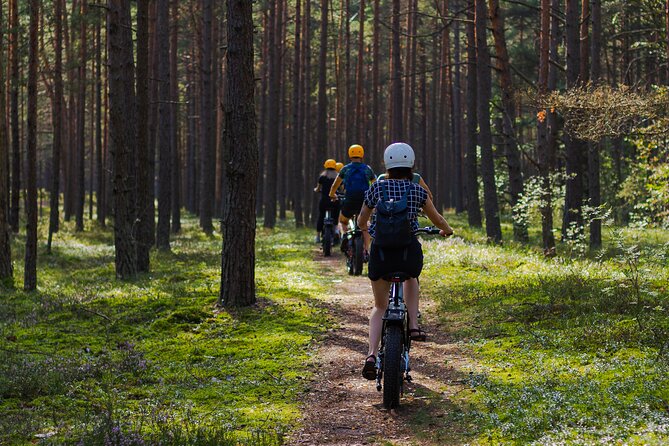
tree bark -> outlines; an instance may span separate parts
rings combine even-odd
[[[149,17],[150,1],[139,1],[137,8],[137,118],[137,252],[137,270],[143,272],[148,272],[150,267],[150,250],[153,243],[153,233],[155,229],[155,217],[152,212],[153,207],[150,205],[153,200],[151,185],[154,179],[149,176],[151,163],[149,145],[149,90],[150,86],[149,79]]]
[[[481,173],[484,190],[484,204],[486,232],[488,239],[496,243],[500,242],[502,237],[496,187],[492,143],[489,105],[491,98],[490,54],[487,45],[487,9],[485,0],[475,0],[475,17],[477,60],[477,89],[478,93],[477,110],[480,133],[479,134],[479,144],[481,148]]]
[[[466,26],[467,32],[467,53],[466,106],[467,110],[466,129],[465,182],[467,202],[468,222],[471,227],[482,227],[482,219],[479,196],[477,156],[477,129],[478,125],[477,108],[477,74],[476,43],[474,17],[474,0],[469,0],[469,6],[468,21]]]
[[[30,22],[29,27],[29,51],[28,74],[27,139],[26,212],[26,244],[24,278],[24,291],[34,291],[37,286],[37,222],[38,218],[37,209],[37,81],[38,59],[38,35],[39,13],[39,0],[30,0],[29,5]]]
[[[96,113],[95,120],[96,124],[95,129],[96,158],[97,166],[97,184],[96,188],[97,200],[97,219],[99,224],[103,227],[105,227],[107,201],[106,200],[106,172],[104,160],[103,145],[103,131],[102,126],[103,122],[102,107],[102,91],[103,87],[102,76],[102,30],[99,21],[97,25],[96,62],[96,80],[95,91]]]
[[[548,116],[549,110],[542,110],[543,114],[537,120],[537,149],[540,159],[540,171],[542,188],[540,209],[542,217],[542,238],[544,253],[548,255],[553,253],[555,248],[555,238],[553,232],[553,214],[552,197],[550,175],[553,168],[549,154]],[[540,50],[538,84],[538,92],[540,96],[548,95],[548,83],[550,59],[551,15],[551,0],[541,0]]]
[[[213,230],[212,218],[213,208],[213,199],[215,188],[215,180],[213,176],[216,163],[215,142],[213,131],[213,108],[212,55],[213,51],[212,44],[212,0],[201,0],[203,18],[202,27],[201,67],[201,103],[200,124],[201,128],[200,175],[200,204],[199,208],[200,224],[205,233],[210,234]]]
[[[583,184],[583,171],[581,159],[581,153],[583,146],[579,140],[569,135],[565,135],[566,157],[566,170],[567,178],[566,182],[565,203],[563,218],[563,238],[567,239],[576,236],[582,232],[583,221],[582,214]],[[567,89],[575,88],[579,85],[580,63],[579,20],[578,0],[565,0],[566,27]]]
[[[301,0],[296,0],[295,19],[295,45],[293,67],[293,87],[292,106],[293,120],[292,133],[291,168],[291,193],[296,227],[300,228],[304,225],[303,210],[303,203],[302,199],[304,182],[303,173],[301,135],[301,113],[300,94],[302,87],[301,81],[302,73],[301,57],[302,49],[302,21]]]
[[[52,238],[54,233],[58,232],[59,228],[59,214],[60,174],[62,143],[62,133],[63,125],[62,121],[63,103],[62,52],[62,24],[63,0],[54,0],[54,51],[55,55],[54,74],[54,96],[53,119],[52,172],[52,180],[50,196],[50,214],[47,247],[47,251],[51,253]]]
[[[13,267],[11,259],[11,249],[10,230],[8,214],[9,206],[8,200],[9,196],[9,155],[9,147],[6,108],[5,74],[3,53],[4,55],[4,42],[3,29],[0,28],[0,281],[7,282],[11,282],[13,275]],[[2,3],[0,1],[0,23],[4,23]]]
[[[392,49],[391,53],[392,61],[392,79],[391,83],[392,99],[392,114],[391,121],[392,129],[391,138],[393,142],[403,141],[404,137],[403,118],[402,72],[401,55],[400,36],[401,32],[400,25],[400,0],[393,0],[392,5]]]
[[[279,51],[280,51],[281,23],[283,0],[273,3],[270,7],[270,13],[269,17],[270,27],[268,43],[269,57],[268,73],[269,77],[268,84],[268,122],[266,150],[267,169],[277,166],[279,145],[279,126],[269,121],[277,119],[280,112],[280,89],[281,67]],[[278,189],[277,175],[267,172],[265,176],[264,201],[264,227],[273,228],[276,223]]]
[[[589,48],[591,57],[590,76],[593,85],[598,85],[601,81],[601,62],[600,55],[601,51],[602,23],[601,0],[590,0],[591,11],[590,14],[590,21],[592,25],[592,35]],[[601,143],[592,143],[589,145],[588,158],[589,192],[590,206],[595,208],[601,205],[600,162]],[[601,247],[602,242],[601,227],[601,219],[594,219],[590,224],[590,247],[594,249]]]
[[[521,164],[520,151],[518,147],[518,139],[516,134],[515,123],[517,104],[514,96],[515,92],[511,72],[510,63],[506,40],[504,33],[504,20],[499,7],[499,0],[489,0],[490,15],[497,56],[497,68],[499,75],[503,108],[503,143],[508,168],[510,200],[514,216],[513,221],[513,228],[514,240],[521,242],[528,242],[527,224],[517,217],[517,204],[524,190]]]
[[[21,174],[22,158],[19,125],[19,92],[20,86],[19,67],[20,63],[19,59],[18,24],[18,0],[10,0],[9,6],[10,10],[10,31],[9,35],[10,45],[10,119],[12,151],[12,161],[11,204],[9,222],[14,233],[18,233],[19,229],[20,195],[21,191]]]
[[[80,33],[79,36],[79,64],[77,80],[78,84],[77,113],[77,140],[76,151],[77,188],[75,215],[76,227],[76,231],[83,231],[84,227],[83,216],[84,218],[85,195],[86,190],[85,183],[85,131],[86,101],[86,74],[87,44],[86,13],[86,1],[82,0],[79,6]]]
[[[254,101],[253,36],[252,3],[245,0],[227,0],[228,31],[226,109],[226,161],[225,165],[227,169],[226,186],[229,196],[223,211],[223,239],[221,285],[218,304],[232,307],[252,305],[255,301],[255,231],[256,223],[255,208],[256,178],[258,170],[258,158]]]
[[[156,229],[156,244],[159,249],[170,250],[170,223],[172,199],[172,166],[173,160],[171,146],[170,80],[169,73],[169,0],[157,0],[157,11],[156,34],[158,45],[158,122],[157,145],[159,156],[158,203],[158,221]],[[206,233],[211,231],[211,190],[209,182],[204,182],[203,187],[209,208],[208,217],[202,215],[207,213],[201,208],[201,222]],[[202,121],[210,121],[210,115],[203,114]],[[206,95],[206,93],[202,96],[204,104]],[[205,43],[204,53],[207,53],[207,48]],[[204,124],[209,127],[208,131],[210,132],[210,124]],[[211,147],[207,147],[208,154]],[[211,141],[207,140],[206,146]],[[205,166],[209,171],[209,165]],[[213,162],[210,157],[209,162]]]
[[[178,0],[171,0],[172,20],[170,30],[170,120],[171,139],[170,140],[173,174],[172,183],[172,222],[171,229],[172,233],[179,233],[181,229],[181,180],[182,176],[180,148],[179,127],[179,93],[178,70],[178,33],[179,17]]]
[[[136,184],[134,166],[136,147],[136,131],[134,123],[135,115],[134,70],[132,37],[129,0],[108,0],[108,7],[109,77],[109,126],[110,148],[113,164],[114,240],[116,277],[120,279],[130,279],[137,274],[137,263],[134,227],[136,214],[135,198],[136,194]]]
[[[453,101],[452,115],[453,125],[454,168],[454,182],[453,195],[455,208],[457,213],[461,213],[465,210],[463,192],[463,140],[462,135],[464,111],[462,104],[462,95],[461,50],[461,24],[459,20],[455,20],[454,25],[454,79],[452,95]],[[458,9],[461,5],[457,2],[454,8]]]

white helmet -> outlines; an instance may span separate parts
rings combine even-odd
[[[384,155],[385,168],[389,169],[401,167],[406,167],[411,168],[414,166],[415,156],[414,151],[411,146],[405,143],[400,142],[389,145],[385,150]]]

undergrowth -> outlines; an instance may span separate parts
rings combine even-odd
[[[582,258],[546,258],[538,251],[518,245],[494,246],[483,243],[483,233],[465,229],[465,236],[446,241],[436,240],[425,241],[426,261],[421,291],[438,300],[441,323],[471,356],[470,368],[463,371],[468,377],[465,390],[444,405],[455,406],[442,428],[458,425],[463,433],[462,442],[480,444],[662,444],[669,440],[669,351],[669,267],[666,261],[669,250],[669,234],[656,231],[620,230],[607,233],[606,249]],[[451,216],[457,233],[459,217]]]
[[[299,416],[298,396],[309,376],[304,364],[308,362],[308,346],[327,324],[317,298],[322,289],[317,268],[311,260],[310,230],[294,231],[287,222],[273,231],[259,230],[257,240],[257,306],[228,312],[215,306],[220,280],[220,237],[203,235],[193,218],[185,218],[182,233],[173,238],[171,252],[152,252],[151,272],[128,282],[114,280],[112,233],[90,222],[84,232],[76,233],[72,224],[63,223],[50,256],[40,244],[37,293],[21,292],[23,236],[16,237],[13,244],[16,288],[3,287],[0,311],[0,444],[170,445],[279,445]],[[41,241],[46,228],[40,225]]]

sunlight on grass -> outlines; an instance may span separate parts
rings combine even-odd
[[[114,279],[112,232],[88,224],[85,233],[75,233],[71,224],[65,224],[54,240],[53,254],[40,253],[38,271],[39,293],[24,293],[18,289],[22,275],[21,238],[14,240],[17,289],[5,289],[0,304],[1,354],[0,377],[0,443],[21,444],[41,437],[44,444],[106,444],[107,439],[115,444],[246,444],[263,445],[282,444],[284,434],[299,418],[298,397],[307,379],[308,347],[327,324],[317,300],[322,288],[317,267],[311,260],[310,232],[293,230],[287,223],[273,231],[258,230],[258,306],[226,312],[215,308],[220,278],[220,238],[203,235],[194,218],[186,218],[183,231],[174,239],[171,252],[152,252],[150,272],[126,283]]]

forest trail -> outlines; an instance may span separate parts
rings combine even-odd
[[[435,321],[433,303],[423,297],[421,302],[422,326],[428,333],[428,343],[415,343],[412,350],[413,382],[406,385],[401,407],[395,415],[382,408],[382,392],[377,392],[374,381],[367,381],[360,374],[367,348],[368,316],[372,303],[372,293],[369,281],[365,275],[355,277],[346,274],[342,255],[338,251],[333,257],[325,258],[317,250],[314,259],[322,265],[323,278],[331,283],[333,292],[323,298],[329,316],[336,321],[333,329],[327,333],[319,345],[313,361],[317,371],[302,401],[303,418],[301,427],[290,435],[287,445],[353,445],[382,444],[426,446],[431,445],[459,444],[458,426],[448,426],[446,412],[463,387],[463,366],[467,368],[467,362],[456,344],[446,336]]]

